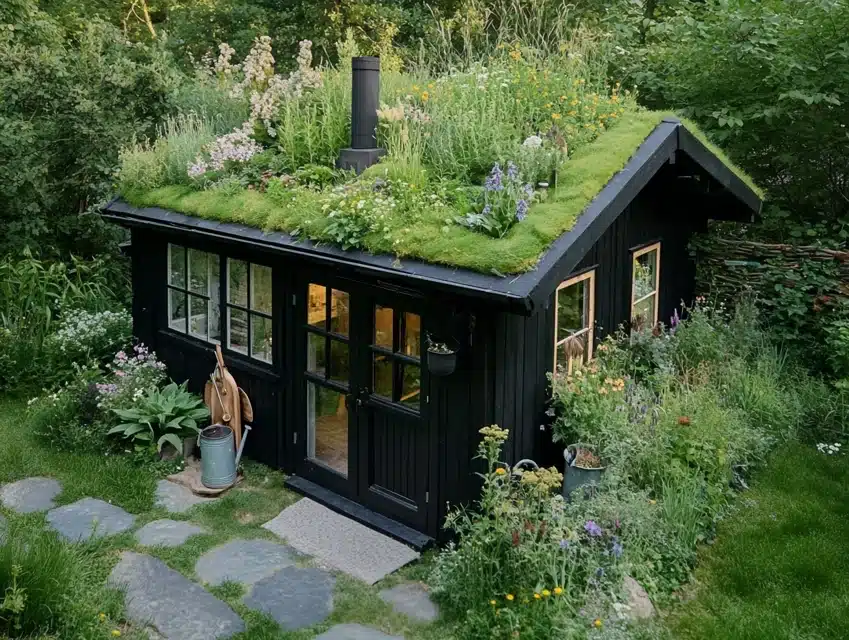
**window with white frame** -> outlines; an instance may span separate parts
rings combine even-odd
[[[555,346],[554,363],[555,371],[560,370],[570,373],[592,358],[594,325],[595,270],[592,270],[564,281],[556,290],[555,323]]]
[[[267,363],[273,363],[272,334],[272,267],[227,258],[227,291],[226,295],[227,319],[227,348]]]
[[[654,327],[658,321],[658,302],[661,243],[656,243],[633,252],[632,291],[631,320],[633,330],[647,327]]]
[[[220,263],[218,255],[168,243],[168,326],[172,329],[209,342],[219,343],[221,334],[220,291]]]

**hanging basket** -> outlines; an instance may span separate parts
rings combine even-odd
[[[453,373],[456,368],[457,355],[456,351],[437,351],[427,350],[427,363],[429,372],[435,376],[447,376]]]

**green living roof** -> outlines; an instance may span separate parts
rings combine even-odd
[[[559,172],[557,187],[546,200],[532,206],[526,219],[516,225],[502,238],[494,238],[455,224],[447,224],[445,211],[434,211],[411,223],[407,221],[390,222],[390,233],[373,233],[365,238],[363,249],[373,254],[389,254],[486,273],[513,274],[532,270],[554,241],[572,228],[588,206],[618,172],[622,170],[642,144],[662,121],[676,116],[667,112],[638,111],[626,114],[593,142],[575,151]],[[322,231],[328,219],[306,214],[296,207],[283,207],[263,193],[250,189],[232,195],[218,190],[197,191],[185,186],[169,186],[142,193],[122,193],[126,201],[135,207],[157,207],[210,220],[241,224],[267,231],[295,232],[318,242],[326,241]],[[760,200],[764,194],[744,172],[735,165],[691,122],[682,119],[682,125],[691,133],[734,175]]]

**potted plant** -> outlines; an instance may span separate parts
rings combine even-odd
[[[456,368],[456,364],[457,352],[456,348],[451,348],[447,343],[433,341],[428,335],[427,360],[428,370],[432,375],[439,376],[446,376],[452,374]]]
[[[564,451],[565,469],[562,493],[563,497],[568,499],[574,490],[583,486],[595,486],[599,484],[605,468],[599,455],[594,447],[579,443],[568,445]]]

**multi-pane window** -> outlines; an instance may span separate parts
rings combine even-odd
[[[306,334],[307,360],[307,453],[309,458],[343,475],[348,474],[348,415],[345,397],[349,389],[350,367],[350,298],[348,293],[318,284],[310,284],[308,289]]]
[[[229,349],[268,363],[273,363],[272,334],[272,271],[270,267],[227,258],[227,288],[226,297],[227,319],[227,345]]]
[[[555,323],[555,355],[554,360],[555,370],[561,369],[569,373],[592,358],[594,325],[594,307],[595,271],[590,271],[563,282],[556,291]]]
[[[652,327],[658,323],[658,299],[661,243],[656,243],[634,252],[633,257],[632,296],[632,308],[631,312],[632,328],[639,329],[647,326]]]
[[[401,312],[388,307],[374,306],[374,335],[371,347],[373,362],[373,394],[416,410],[420,409],[421,395],[421,320],[419,315],[408,312]]]
[[[168,326],[172,329],[207,341],[216,343],[220,341],[221,329],[220,302],[220,264],[218,255],[176,245],[168,244],[168,280],[167,284],[168,304]]]

